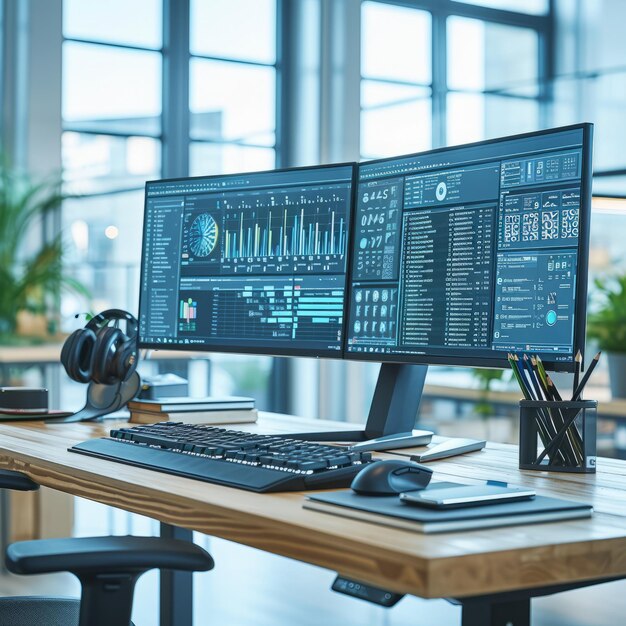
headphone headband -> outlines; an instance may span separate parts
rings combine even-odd
[[[95,332],[104,325],[113,320],[121,320],[127,322],[127,335],[132,339],[136,337],[138,333],[138,321],[133,315],[126,311],[119,309],[109,309],[96,314],[84,327],[90,329]]]

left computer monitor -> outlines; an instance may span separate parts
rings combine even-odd
[[[337,165],[218,176],[150,181],[146,183],[139,316],[139,343],[141,347],[191,349],[226,352],[327,357],[342,357],[347,261],[356,166],[352,164]]]

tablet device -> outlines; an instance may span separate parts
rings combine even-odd
[[[536,494],[533,490],[525,488],[516,488],[492,485],[469,485],[449,488],[436,488],[426,489],[421,491],[402,493],[399,499],[406,504],[442,509],[468,507],[529,499],[533,498]]]

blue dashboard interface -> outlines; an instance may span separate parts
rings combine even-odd
[[[557,131],[360,164],[351,266],[351,279],[346,351],[354,356],[369,354],[379,360],[426,356],[449,362],[452,357],[503,359],[508,352],[533,351],[554,362],[572,360],[575,340],[583,154],[583,128],[573,128]]]
[[[146,192],[140,309],[140,341],[142,345],[199,348],[209,350],[283,354],[309,354],[317,356],[342,356],[343,326],[347,258],[354,165],[340,165],[225,176],[147,182]]]

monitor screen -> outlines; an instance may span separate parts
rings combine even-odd
[[[347,260],[355,167],[352,163],[339,165],[209,177],[151,181],[146,184],[145,209],[139,316],[139,342],[142,347],[164,347],[264,354],[342,357]]]
[[[552,369],[570,370],[576,351],[584,349],[591,166],[591,126],[586,124],[411,155],[362,163],[359,167],[351,262],[351,281],[346,333],[346,357],[385,361],[507,367],[507,352],[537,353]]]

